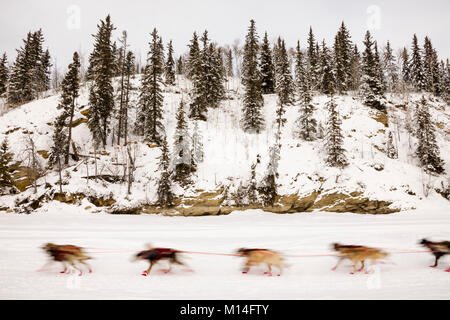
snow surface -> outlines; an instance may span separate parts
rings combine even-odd
[[[444,199],[435,198],[435,205],[389,215],[361,215],[314,212],[288,215],[280,215],[258,211],[235,212],[227,216],[195,217],[171,217],[156,215],[120,216],[101,213],[96,214],[88,213],[78,207],[55,202],[49,204],[32,215],[0,214],[0,299],[242,299],[450,299],[450,274],[443,271],[450,266],[450,257],[442,258],[437,269],[428,268],[434,260],[430,253],[394,253],[400,251],[425,250],[416,243],[424,236],[433,240],[448,239],[450,227],[450,207]],[[153,269],[149,278],[139,275],[148,265],[144,262],[130,262],[134,252],[144,249],[145,243],[188,251],[215,253],[232,253],[239,247],[264,247],[278,250],[284,254],[289,265],[280,277],[262,276],[262,269],[256,269],[247,275],[240,274],[243,258],[233,256],[184,253],[184,260],[195,272],[188,272],[182,267],[175,267],[173,273],[165,274],[160,270],[167,267],[163,261]],[[290,255],[331,254],[330,246],[332,242],[368,245],[383,248],[391,252],[390,263],[375,265],[371,274],[362,273],[351,275],[349,262],[344,262],[336,272],[330,270],[337,261],[334,256],[290,257]],[[36,272],[48,260],[40,246],[47,242],[66,243],[84,246],[95,259],[90,260],[94,272],[81,276],[60,274],[61,266],[55,265],[46,272]]]

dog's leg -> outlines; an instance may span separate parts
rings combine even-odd
[[[79,271],[79,274],[77,275],[82,276],[82,269],[77,266],[75,262],[76,261],[71,260],[70,263],[71,265],[74,269]]]
[[[153,266],[153,261],[150,261],[150,265],[148,269],[142,273],[143,276],[147,276],[149,275],[151,270]]]
[[[269,274],[267,275],[272,276],[272,272],[271,265],[270,263],[267,263],[268,271],[266,274]]]
[[[364,268],[364,266],[365,260],[362,260],[361,263],[361,268],[357,270],[359,271],[357,272],[361,272]]]
[[[353,271],[349,273],[351,274],[355,274],[357,271],[357,263],[359,262],[355,261],[353,265]]]
[[[63,271],[60,271],[60,273],[67,273],[68,269],[67,265],[65,261],[61,261],[62,265],[63,263],[64,269]]]
[[[248,259],[244,266],[242,270],[242,272],[243,274],[247,274],[248,273],[251,266],[251,264],[249,260]]]
[[[338,260],[337,264],[330,270],[335,271],[340,264],[344,259],[343,257],[340,257]]]
[[[433,265],[429,267],[433,268],[437,267],[439,259],[440,259],[442,255],[440,253],[436,253],[434,254],[435,256],[435,261],[434,265]]]
[[[88,269],[89,273],[92,273],[92,269],[90,265],[86,262],[84,260],[80,260],[79,262],[86,266]]]

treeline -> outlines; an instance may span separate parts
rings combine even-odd
[[[124,30],[118,44],[113,40],[114,26],[109,15],[101,20],[94,38],[94,48],[89,57],[89,66],[83,79],[79,53],[75,52],[71,63],[61,85],[61,99],[58,108],[62,110],[56,121],[49,165],[61,167],[69,163],[72,121],[81,82],[87,81],[89,92],[88,126],[91,132],[95,148],[104,147],[109,143],[128,146],[129,133],[134,134],[162,149],[160,168],[162,172],[158,192],[160,205],[170,205],[172,197],[169,179],[186,186],[190,181],[190,176],[203,159],[203,154],[199,121],[207,121],[207,109],[217,108],[226,95],[225,85],[231,76],[239,75],[243,86],[241,127],[245,132],[259,134],[266,125],[262,110],[264,106],[263,94],[276,94],[278,98],[275,141],[268,151],[270,160],[260,189],[266,205],[272,205],[275,198],[283,127],[286,120],[283,116],[287,107],[294,104],[299,105],[299,115],[296,121],[296,136],[304,142],[322,138],[328,166],[343,168],[349,164],[345,153],[338,106],[334,96],[355,92],[366,105],[382,112],[387,112],[385,93],[428,92],[450,102],[450,76],[449,61],[440,60],[429,38],[425,38],[424,47],[420,46],[415,34],[410,49],[404,48],[395,54],[389,42],[381,47],[367,30],[361,51],[353,41],[343,21],[331,46],[317,40],[311,27],[303,48],[299,40],[295,49],[289,48],[280,36],[271,46],[266,31],[261,42],[254,21],[250,21],[243,48],[237,45],[220,47],[211,40],[206,29],[200,37],[194,32],[186,54],[174,58],[172,40],[165,45],[156,28],[151,34],[145,67],[141,67],[136,61],[134,53],[128,50],[127,34]],[[41,30],[29,34],[12,67],[8,68],[5,53],[0,61],[0,90],[11,104],[23,103],[38,97],[39,93],[49,89],[50,53],[42,50],[43,38]],[[416,111],[417,130],[413,132],[419,141],[417,155],[423,167],[430,173],[443,173],[443,162],[439,154],[425,98]],[[177,75],[183,75],[192,83],[188,96],[181,101],[176,116],[177,125],[173,141],[173,153],[169,154],[163,118],[164,88],[176,85]],[[314,106],[311,98],[317,93],[329,95],[328,116],[325,128],[314,119]],[[395,158],[397,153],[389,131],[387,141],[389,157]],[[140,87],[134,88],[131,80],[136,73],[141,73]],[[138,102],[129,101],[132,90],[138,91]],[[136,119],[129,119],[129,108],[136,109]],[[253,198],[256,188],[254,181],[248,186]],[[113,85],[114,77],[119,82],[116,92]],[[192,121],[193,132],[189,132],[188,121]]]

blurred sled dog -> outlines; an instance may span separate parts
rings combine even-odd
[[[51,243],[47,243],[41,248],[50,256],[51,260],[38,271],[43,271],[47,269],[49,265],[55,262],[60,262],[64,265],[64,270],[59,273],[68,273],[69,271],[68,265],[72,267],[80,272],[79,275],[81,276],[83,272],[78,263],[88,267],[89,272],[92,272],[91,266],[84,260],[93,259],[83,252],[83,248],[73,245],[59,245]]]
[[[153,266],[160,260],[164,260],[168,261],[169,265],[168,269],[164,271],[166,273],[171,272],[172,264],[176,264],[186,266],[184,262],[180,261],[180,253],[183,251],[176,250],[169,248],[155,248],[148,244],[146,244],[147,250],[144,250],[136,254],[133,261],[143,260],[147,260],[150,264],[148,269],[143,271],[141,275],[145,276],[149,275]]]
[[[449,254],[450,254],[450,241],[447,241],[433,242],[426,239],[423,239],[418,243],[429,249],[431,252],[435,257],[435,264],[429,267],[433,267],[431,268],[437,267],[439,259],[443,256]],[[450,267],[444,271],[449,272],[450,272]]]
[[[339,259],[336,265],[331,269],[335,271],[342,261],[346,259],[352,261],[353,265],[353,271],[350,273],[353,274],[358,271],[359,272],[364,270],[366,260],[371,260],[371,265],[375,264],[377,260],[380,260],[385,258],[389,255],[380,249],[374,248],[358,245],[342,245],[338,243],[333,243],[332,246],[333,250],[337,251]],[[358,263],[361,263],[361,266],[358,270],[357,267]]]
[[[283,265],[288,266],[285,264],[283,264],[283,259],[278,252],[271,250],[266,249],[246,248],[241,248],[236,251],[237,254],[242,256],[246,258],[246,261],[242,270],[242,273],[247,274],[252,266],[256,266],[262,264],[266,264],[268,269],[264,274],[272,275],[272,268],[273,266],[277,267],[279,271],[278,276],[282,275],[281,274]]]

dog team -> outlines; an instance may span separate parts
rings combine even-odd
[[[380,249],[358,245],[342,245],[338,243],[332,243],[332,249],[337,252],[338,262],[331,270],[336,270],[343,260],[350,260],[353,264],[353,270],[351,274],[363,271],[365,267],[365,262],[369,260],[372,265],[388,256],[388,253]],[[79,271],[80,277],[83,272],[80,264],[87,268],[89,272],[93,272],[86,260],[93,259],[85,253],[81,247],[70,245],[57,245],[52,243],[48,243],[42,247],[51,259],[46,265],[40,269],[41,271],[48,267],[52,262],[61,262],[65,268],[60,273],[69,273],[68,265]],[[251,267],[262,265],[266,265],[267,271],[263,273],[271,276],[274,266],[278,271],[278,276],[280,276],[282,271],[282,267],[287,265],[283,263],[283,258],[280,253],[273,250],[253,248],[241,248],[236,251],[235,255],[244,257],[246,260],[242,270],[243,275],[248,273]],[[188,266],[180,260],[180,255],[183,251],[176,250],[169,248],[158,248],[147,245],[146,249],[138,253],[134,256],[133,260],[145,260],[149,262],[149,268],[143,271],[142,276],[149,276],[153,266],[158,262],[164,260],[168,262],[169,268],[163,272],[169,273],[173,264]],[[429,267],[436,267],[440,258],[445,255],[450,254],[450,241],[431,242],[426,239],[422,239],[419,244],[427,248],[435,256],[435,264]],[[450,267],[444,271],[450,272]]]

